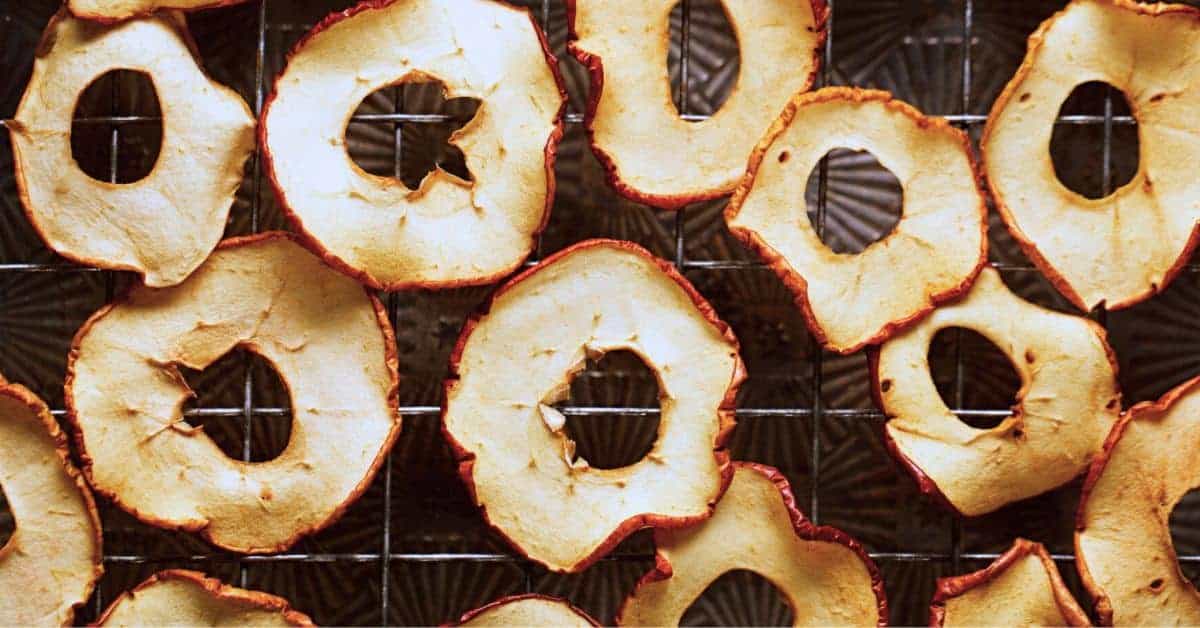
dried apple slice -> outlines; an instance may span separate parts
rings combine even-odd
[[[76,608],[85,603],[102,572],[101,559],[102,543],[100,521],[91,492],[71,462],[67,439],[43,401],[22,385],[8,383],[0,376],[0,481],[17,527],[8,541],[0,550],[0,625],[70,625]]]
[[[557,598],[536,594],[527,594],[506,597],[464,614],[457,624],[463,626],[546,626],[587,628],[601,625],[584,612],[565,601]]]
[[[710,519],[690,528],[654,530],[657,551],[655,568],[643,577],[621,607],[617,624],[635,626],[676,626],[688,608],[714,580],[731,570],[745,569],[763,576],[781,590],[793,610],[795,625],[886,625],[888,617],[886,598],[879,572],[861,545],[836,528],[812,525],[798,509],[786,478],[774,468],[752,463],[736,462],[733,481]]]
[[[901,328],[923,317],[937,305],[965,292],[986,260],[986,207],[967,136],[941,119],[927,117],[885,92],[844,88],[828,88],[795,97],[755,149],[746,175],[725,212],[731,232],[758,253],[791,290],[815,337],[832,351],[850,353],[886,339]],[[799,189],[822,158],[835,147],[870,151],[903,183],[903,213],[892,232],[858,254],[839,254],[823,243],[807,217]]]
[[[444,287],[493,282],[514,270],[532,250],[536,234],[544,228],[554,196],[553,168],[565,102],[554,58],[529,12],[494,0],[412,0],[403,2],[366,2],[325,19],[297,44],[266,106],[260,131],[269,174],[285,212],[315,250],[336,267],[375,288]],[[474,118],[449,139],[462,151],[474,181],[466,181],[437,167],[412,191],[395,179],[366,173],[351,160],[345,145],[346,124],[361,101],[376,90],[401,83],[442,81],[446,98],[471,97],[482,101]]]
[[[939,579],[930,611],[930,626],[1090,626],[1089,619],[1067,588],[1053,560],[1041,544],[1018,538],[1009,550],[984,569],[965,575]]]
[[[1043,309],[1012,294],[994,269],[987,268],[964,299],[936,310],[928,318],[882,345],[870,359],[875,399],[888,418],[884,434],[894,455],[916,479],[922,491],[935,495],[966,516],[989,513],[1011,502],[1037,495],[1066,483],[1086,471],[1120,412],[1120,394],[1116,379],[1116,359],[1108,345],[1103,328],[1088,319]],[[959,420],[943,401],[934,385],[928,361],[929,346],[937,331],[958,326],[981,334],[1007,355],[1022,384],[1010,416],[991,429],[974,428]]]
[[[999,212],[1023,250],[1068,300],[1085,311],[1101,305],[1111,310],[1131,306],[1161,291],[1180,271],[1196,245],[1200,182],[1187,167],[1200,158],[1200,148],[1186,123],[1200,115],[1200,60],[1190,52],[1200,44],[1200,10],[1182,5],[1144,4],[1126,0],[1077,0],[1046,21],[1030,38],[1026,58],[993,107],[981,143],[988,181]],[[1139,170],[1128,183],[1103,199],[1089,199],[1066,187],[1057,177],[1050,155],[1052,129],[1062,103],[1078,84],[1102,80],[1123,91],[1138,122],[1140,153]]]
[[[209,255],[222,236],[234,194],[242,181],[244,163],[254,149],[254,117],[240,95],[208,78],[202,71],[183,17],[171,12],[106,27],[61,12],[51,19],[41,40],[31,79],[13,120],[8,123],[12,143],[18,193],[32,225],[49,247],[73,261],[109,269],[130,270],[143,274],[147,286],[166,286],[180,283]],[[150,175],[133,183],[116,184],[95,180],[80,169],[72,154],[70,129],[78,97],[95,79],[116,68],[148,74],[156,90],[162,111],[163,145]]]
[[[367,488],[399,433],[397,360],[392,330],[381,302],[359,284],[327,267],[284,232],[228,240],[182,285],[161,290],[140,286],[92,316],[78,332],[70,352],[66,382],[67,415],[74,422],[85,474],[95,489],[141,520],[161,527],[198,532],[215,545],[247,554],[283,551],[303,536],[328,526]],[[274,460],[245,462],[228,458],[202,430],[185,423],[181,408],[191,393],[178,368],[203,369],[236,347],[252,351],[271,362],[288,391],[293,415],[289,443]]]
[[[619,193],[637,202],[671,209],[731,193],[745,171],[745,160],[771,120],[776,117],[793,94],[809,89],[816,75],[826,34],[828,10],[824,0],[725,0],[722,4],[733,29],[739,35],[740,65],[736,86],[722,107],[709,120],[691,121],[682,118],[673,104],[670,83],[664,66],[669,46],[669,14],[679,0],[568,0],[569,50],[590,71],[591,87],[584,121],[595,154],[607,172],[609,181]]]
[[[592,240],[573,245],[512,280],[498,291],[486,313],[468,320],[451,359],[452,377],[447,381],[443,429],[460,457],[460,472],[488,520],[518,551],[556,571],[580,572],[631,533],[646,526],[682,526],[707,518],[732,476],[725,444],[733,425],[734,395],[745,374],[734,336],[709,305],[674,268],[631,242]],[[648,455],[632,465],[616,469],[597,469],[573,458],[574,444],[565,433],[563,417],[552,406],[567,393],[572,375],[582,369],[587,358],[623,349],[639,355],[658,376],[662,411],[658,439]]]
[[[312,620],[306,615],[291,608],[287,600],[270,594],[236,588],[194,571],[174,569],[158,572],[131,590],[123,593],[108,607],[97,622],[97,626],[312,626]]]
[[[1200,595],[1179,567],[1168,524],[1172,510],[1185,494],[1200,485],[1200,378],[1194,378],[1170,391],[1157,401],[1138,404],[1131,408],[1112,431],[1084,482],[1076,524],[1075,544],[1079,574],[1094,603],[1098,618],[1103,625],[1200,625]]]
[[[75,15],[81,18],[106,23],[110,23],[151,14],[157,11],[166,9],[191,11],[239,4],[248,0],[67,0],[67,8]]]

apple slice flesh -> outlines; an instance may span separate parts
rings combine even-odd
[[[205,626],[313,626],[311,619],[304,614],[291,608],[287,600],[270,594],[236,588],[194,571],[173,569],[158,572],[131,590],[123,593],[109,606],[97,622],[97,626],[169,626],[182,625]]]
[[[1141,403],[1131,408],[1114,428],[1084,482],[1076,523],[1075,547],[1079,572],[1102,625],[1200,625],[1200,594],[1179,568],[1168,522],[1174,508],[1185,495],[1200,484],[1200,377],[1185,382],[1154,402]]]
[[[550,626],[566,628],[589,628],[601,625],[585,613],[564,600],[548,596],[532,594],[502,598],[463,615],[458,624],[462,626],[494,627],[527,626]]]
[[[734,394],[745,375],[735,338],[709,305],[673,267],[632,243],[593,239],[561,251],[499,289],[485,313],[468,320],[451,360],[452,374],[447,382],[443,429],[459,456],[461,473],[488,521],[520,552],[556,571],[575,572],[585,568],[631,533],[646,526],[680,526],[707,518],[733,474],[725,444],[733,425]],[[655,373],[659,382],[661,413],[657,440],[645,458],[619,469],[599,469],[573,457],[574,444],[553,407],[588,358],[620,349],[637,354]]]
[[[888,418],[884,433],[894,454],[916,479],[920,488],[966,516],[977,516],[1065,484],[1085,472],[1100,449],[1121,408],[1115,358],[1102,327],[1087,319],[1042,308],[1011,294],[996,270],[987,268],[963,300],[936,309],[928,318],[882,345],[870,358],[874,395]],[[1005,353],[1022,383],[1010,416],[991,428],[976,428],[960,420],[942,399],[931,376],[928,353],[933,338],[940,330],[958,327],[978,332]]]
[[[1180,4],[1144,4],[1127,0],[1077,0],[1044,22],[1030,37],[1025,59],[992,108],[981,142],[987,177],[997,208],[1012,234],[1028,256],[1067,299],[1085,312],[1101,305],[1111,310],[1131,306],[1160,292],[1180,272],[1197,244],[1196,222],[1200,217],[1200,183],[1191,167],[1200,157],[1195,120],[1200,119],[1200,59],[1193,52],[1200,44],[1200,10]],[[1137,121],[1140,150],[1138,170],[1128,183],[1102,199],[1089,199],[1066,187],[1058,178],[1050,154],[1052,132],[1062,104],[1080,83],[1105,81],[1123,92]]]
[[[1011,548],[983,570],[964,575],[939,579],[930,611],[930,626],[1090,626],[1090,621],[1065,584],[1052,558],[1041,544],[1018,538]]]
[[[676,626],[692,603],[722,574],[735,570],[750,570],[777,585],[792,608],[795,626],[822,625],[886,626],[888,617],[885,594],[878,570],[859,544],[837,528],[812,525],[799,511],[786,479],[776,470],[762,465],[737,462],[734,479],[710,520],[689,528],[655,530],[656,568],[644,576],[623,604],[617,620],[621,626]]]

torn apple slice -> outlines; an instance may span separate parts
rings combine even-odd
[[[1200,483],[1200,378],[1194,378],[1175,388],[1155,402],[1140,403],[1131,408],[1112,431],[1084,482],[1077,515],[1075,541],[1078,570],[1102,625],[1200,625],[1200,594],[1179,567],[1168,523],[1170,514],[1183,497]]]
[[[71,625],[76,608],[85,603],[102,572],[101,559],[102,542],[100,521],[91,492],[71,462],[67,438],[43,401],[23,386],[6,382],[0,376],[0,483],[17,526],[7,543],[0,548],[0,625]]]
[[[984,569],[964,575],[939,579],[930,611],[930,626],[1090,626],[1089,619],[1066,586],[1053,560],[1041,544],[1018,538],[1009,550]]]
[[[178,569],[158,572],[131,590],[123,593],[113,602],[96,622],[96,626],[313,626],[311,619],[306,615],[291,608],[287,600],[274,595],[232,587],[198,572]]]
[[[209,255],[222,236],[233,197],[243,179],[243,165],[254,149],[254,117],[240,96],[204,75],[182,15],[169,12],[108,27],[85,21],[61,11],[49,23],[40,41],[31,79],[13,120],[8,121],[19,196],[32,225],[48,246],[67,258],[91,266],[139,272],[149,286],[169,286],[181,282]],[[96,180],[81,170],[72,154],[71,123],[79,95],[97,78],[117,68],[145,73],[154,85],[162,112],[163,144],[151,173],[137,182],[117,184]]]
[[[1002,218],[1027,255],[1068,300],[1084,311],[1100,306],[1110,309],[1126,308],[1158,293],[1178,274],[1197,244],[1196,223],[1200,215],[1200,182],[1190,170],[1200,153],[1191,124],[1200,108],[1200,60],[1192,52],[1200,43],[1200,10],[1180,4],[1145,4],[1124,0],[1077,0],[1043,23],[1030,38],[1025,59],[992,108],[981,142],[988,182]],[[1050,153],[1053,126],[1063,103],[1078,84],[1104,80],[1123,92],[1137,121],[1140,147],[1139,169],[1130,181],[1103,199],[1089,199],[1066,187],[1058,178]]]
[[[674,626],[705,589],[723,574],[737,569],[758,573],[779,588],[792,608],[795,625],[886,625],[888,618],[886,598],[879,572],[863,548],[846,534],[834,528],[814,525],[799,511],[786,478],[772,467],[737,461],[733,481],[710,519],[693,527],[677,529],[655,529],[656,567],[642,578],[620,609],[617,624],[633,626]]]
[[[616,191],[635,201],[669,209],[731,193],[745,171],[746,159],[771,120],[778,116],[792,95],[809,89],[816,76],[825,39],[828,10],[824,0],[725,0],[721,4],[738,38],[740,53],[739,77],[725,104],[710,118],[698,122],[684,119],[672,103],[671,85],[664,65],[670,44],[669,15],[679,0],[568,0],[569,50],[590,71],[591,87],[584,122],[595,152]]]
[[[1034,496],[1067,483],[1085,471],[1119,415],[1121,404],[1116,375],[1116,360],[1102,327],[1090,320],[1041,308],[1010,293],[995,269],[987,268],[964,299],[939,308],[925,320],[880,346],[870,357],[874,396],[888,419],[884,430],[889,449],[916,479],[922,491],[936,496],[966,517],[989,513],[1009,503]],[[937,331],[957,327],[978,332],[1005,353],[1022,383],[1011,415],[992,428],[975,428],[961,421],[940,397],[931,375],[927,353]]]
[[[144,522],[166,528],[197,532],[217,546],[244,553],[267,553],[285,550],[301,537],[329,526],[365,491],[399,433],[397,360],[394,337],[381,302],[359,284],[328,267],[281,231],[228,240],[182,285],[165,289],[137,288],[92,316],[77,333],[67,362],[66,398],[86,476],[95,489]],[[202,370],[236,347],[252,351],[269,361],[289,392],[292,421],[288,445],[276,458],[258,463],[228,458],[204,431],[185,422],[182,406],[191,393],[178,367]]]
[[[732,476],[725,444],[733,426],[734,395],[745,374],[734,336],[705,300],[674,268],[633,243],[593,239],[562,250],[499,289],[486,313],[468,320],[451,359],[452,374],[446,385],[444,431],[459,457],[461,474],[488,521],[521,553],[557,572],[580,572],[631,533],[646,526],[683,526],[707,518]],[[574,374],[582,369],[587,358],[622,349],[638,354],[658,377],[662,412],[657,442],[643,459],[620,469],[599,469],[574,456],[574,444],[564,428],[565,420],[552,406],[563,397]]]
[[[584,612],[564,600],[539,594],[527,594],[506,597],[464,614],[457,624],[463,626],[494,626],[498,627],[515,626],[573,627],[580,628],[596,627],[601,625]]]
[[[67,0],[67,8],[75,15],[81,18],[104,23],[112,23],[135,17],[145,16],[161,10],[181,10],[190,11],[214,8],[242,3],[248,0]]]
[[[375,288],[446,287],[494,282],[518,267],[534,246],[535,236],[545,227],[554,195],[554,164],[565,102],[555,60],[529,11],[492,0],[412,0],[403,2],[364,2],[325,19],[297,44],[266,105],[260,130],[267,170],[283,209],[309,245],[332,265]],[[450,143],[461,149],[473,180],[468,181],[435,167],[413,191],[394,178],[368,174],[351,161],[345,143],[346,126],[357,106],[371,93],[395,84],[441,81],[447,98],[471,97],[482,101],[474,118],[451,136]]]
[[[986,207],[967,136],[939,118],[928,117],[885,92],[844,88],[828,88],[795,97],[754,151],[746,176],[732,197],[725,216],[732,233],[758,253],[791,290],[815,337],[830,350],[846,354],[885,340],[897,331],[928,314],[936,305],[964,293],[986,261]],[[871,151],[902,183],[904,197],[902,214],[893,231],[858,254],[837,253],[824,243],[806,215],[803,198],[797,191],[826,154],[837,148]]]

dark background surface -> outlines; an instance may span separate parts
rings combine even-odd
[[[838,356],[818,350],[783,285],[728,234],[720,215],[726,200],[697,204],[677,213],[656,211],[621,199],[608,187],[578,122],[587,89],[586,72],[565,52],[566,18],[562,0],[527,0],[558,55],[571,98],[571,114],[557,164],[558,196],[535,260],[588,237],[629,239],[678,264],[736,332],[750,375],[740,395],[733,456],[777,466],[789,477],[802,509],[817,522],[842,528],[868,546],[885,577],[893,622],[923,625],[935,578],[982,568],[1018,535],[1046,543],[1084,606],[1071,554],[1078,483],[975,520],[960,521],[917,493],[911,480],[891,461],[878,435],[882,419],[871,403],[864,355]],[[650,536],[641,532],[584,574],[558,576],[517,558],[483,524],[457,477],[439,428],[438,408],[448,355],[466,316],[481,305],[493,287],[438,291],[406,291],[383,296],[396,328],[405,429],[386,469],[339,523],[278,556],[242,558],[215,550],[193,536],[148,528],[100,499],[105,528],[106,575],[78,620],[88,621],[118,594],[161,568],[197,568],[229,582],[281,594],[322,624],[437,624],[500,596],[531,590],[565,597],[609,623],[622,599],[652,563]],[[930,114],[947,116],[977,139],[992,103],[1021,60],[1026,36],[1062,2],[1002,0],[836,0],[826,83],[885,88]],[[17,201],[7,134],[0,135],[0,371],[63,409],[62,383],[68,344],[79,325],[131,277],[71,266],[47,250],[32,231]],[[342,0],[256,0],[242,5],[193,14],[188,18],[208,72],[257,107],[293,43],[325,14],[353,4]],[[1119,358],[1126,403],[1153,398],[1200,371],[1200,278],[1191,266],[1164,294],[1129,310],[1102,317]],[[384,121],[354,122],[349,127],[350,152],[368,170],[414,183],[435,163],[467,175],[446,138],[474,112],[469,101],[443,103],[436,87],[411,86],[381,91],[365,101],[359,113],[445,113],[449,119],[432,123]],[[101,179],[133,180],[151,169],[161,138],[153,89],[135,73],[99,81],[81,97],[73,138],[80,167]],[[188,378],[200,395],[195,407],[229,409],[228,416],[195,418],[233,456],[266,459],[286,445],[290,419],[285,392],[268,365],[237,353]],[[1081,89],[1062,113],[1097,117],[1057,125],[1054,153],[1063,180],[1094,197],[1129,178],[1137,164],[1136,131],[1118,94],[1102,88]],[[839,152],[830,159],[824,230],[828,244],[840,249],[862,248],[894,223],[899,199],[888,175],[865,156]],[[1002,354],[971,333],[942,334],[931,349],[935,378],[952,408],[1003,410],[1011,404],[1016,379]],[[737,45],[715,0],[689,0],[686,113],[704,115],[717,109],[737,77]],[[24,0],[0,6],[0,117],[11,117],[27,82],[35,43],[57,2]],[[736,573],[718,582],[689,613],[687,623],[753,624],[787,621],[789,615],[766,581]],[[643,365],[614,356],[575,379],[569,407],[656,408],[656,383]],[[578,412],[571,424],[583,450],[594,460],[635,456],[654,435],[654,412]],[[1026,261],[994,212],[990,232],[991,255],[1010,287],[1026,298],[1063,311],[1070,308]],[[228,236],[288,227],[253,161],[229,217]],[[1180,554],[1198,554],[1200,504],[1188,497],[1172,519]],[[669,69],[680,84],[681,15],[676,10]],[[815,209],[818,185],[795,192]],[[1111,133],[1111,158],[1106,168],[1103,147],[1107,128]],[[152,118],[113,123],[111,115]],[[1106,98],[1115,117],[1105,125]]]

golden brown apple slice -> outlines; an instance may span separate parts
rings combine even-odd
[[[375,288],[446,287],[493,282],[514,270],[532,250],[536,234],[544,228],[554,197],[554,164],[565,101],[553,56],[528,10],[493,0],[411,0],[403,2],[366,2],[326,18],[297,44],[265,107],[260,132],[269,175],[284,210],[310,246],[334,266]],[[345,147],[345,126],[358,105],[371,93],[394,84],[442,81],[447,98],[471,97],[482,101],[474,118],[451,136],[450,143],[461,149],[473,180],[468,182],[437,167],[412,191],[395,178],[371,175],[353,163]]]
[[[1179,568],[1168,523],[1172,511],[1181,498],[1200,483],[1200,379],[1193,379],[1173,389],[1157,401],[1138,404],[1129,410],[1108,436],[1103,452],[1093,463],[1083,487],[1077,519],[1075,540],[1078,571],[1093,600],[1098,618],[1103,625],[1200,625],[1200,595]]]
[[[248,0],[67,0],[67,6],[72,13],[81,18],[104,23],[111,23],[135,17],[149,15],[157,11],[167,9],[189,11],[227,6],[242,3]]]
[[[886,625],[888,617],[886,599],[879,573],[862,546],[836,528],[812,525],[798,509],[786,478],[772,467],[737,461],[733,481],[710,520],[688,528],[655,530],[656,567],[642,578],[619,612],[618,624],[634,626],[677,626],[684,613],[714,580],[729,571],[743,569],[758,573],[779,588],[792,608],[795,625],[860,626]]]
[[[796,96],[755,149],[747,173],[725,212],[731,232],[757,252],[793,293],[815,337],[831,350],[847,354],[887,339],[899,329],[923,317],[938,304],[966,292],[986,259],[986,210],[967,136],[941,119],[927,117],[885,92],[843,88],[830,88]],[[834,148],[869,150],[901,181],[904,194],[902,214],[892,232],[857,254],[836,253],[823,242],[807,217],[799,191],[821,159]]]
[[[664,65],[669,45],[669,15],[678,0],[568,0],[569,49],[589,71],[592,83],[584,122],[596,156],[605,168],[610,183],[621,194],[637,202],[673,209],[731,193],[745,171],[746,159],[758,139],[794,93],[808,90],[816,76],[826,35],[827,7],[824,0],[726,0],[721,3],[737,36],[740,49],[739,77],[725,104],[711,117],[702,121],[684,120],[672,102],[671,86]]]
[[[242,181],[244,163],[254,149],[254,117],[240,95],[208,78],[203,72],[182,15],[167,13],[105,27],[61,12],[50,20],[40,43],[31,78],[14,118],[7,125],[11,135],[18,193],[32,225],[49,247],[73,261],[109,269],[141,272],[148,286],[177,285],[204,261],[222,237],[234,195]],[[155,166],[146,178],[130,183],[116,184],[93,179],[76,165],[71,146],[72,117],[80,94],[98,77],[118,68],[146,73],[155,87],[162,113],[163,142]]]
[[[1120,394],[1116,379],[1116,358],[1107,344],[1104,329],[1088,319],[1043,309],[1012,294],[994,269],[987,268],[964,299],[935,310],[929,317],[881,346],[871,357],[874,393],[888,420],[884,429],[889,446],[925,492],[935,495],[967,517],[989,513],[1011,502],[1031,497],[1065,484],[1086,471],[1120,412]],[[975,428],[963,422],[945,404],[934,385],[928,361],[929,346],[937,331],[957,326],[980,333],[1007,355],[1022,384],[1011,415],[992,428]]]
[[[1182,5],[1144,4],[1127,0],[1077,0],[1046,21],[1030,38],[1025,60],[992,108],[981,144],[989,184],[1001,215],[1023,250],[1068,300],[1084,311],[1100,305],[1112,309],[1128,307],[1162,290],[1179,273],[1197,242],[1195,227],[1200,214],[1200,182],[1190,168],[1200,157],[1192,122],[1200,117],[1200,59],[1193,52],[1200,43],[1200,10]],[[1089,199],[1066,187],[1058,178],[1050,154],[1052,130],[1062,104],[1079,83],[1104,81],[1123,91],[1137,120],[1140,148],[1139,169],[1130,181],[1103,199]]]
[[[312,622],[308,616],[291,608],[287,600],[270,594],[236,588],[194,571],[174,569],[159,572],[129,591],[122,593],[108,608],[97,621],[98,626],[311,626]]]
[[[397,360],[394,337],[381,302],[358,283],[331,269],[281,231],[228,240],[183,284],[162,290],[140,286],[92,316],[78,332],[71,349],[65,386],[69,418],[74,422],[85,474],[94,488],[143,521],[162,527],[197,532],[218,546],[245,553],[273,553],[332,523],[365,491],[399,433]],[[184,421],[183,404],[192,393],[178,367],[201,370],[237,347],[254,352],[271,362],[289,393],[292,422],[288,445],[275,459],[246,463],[226,456],[202,429]]]
[[[1053,560],[1041,544],[1018,538],[1009,550],[984,569],[964,575],[939,579],[930,611],[930,626],[1090,626],[1089,619],[1067,588]]]
[[[67,439],[43,401],[23,386],[6,382],[0,376],[0,483],[17,526],[6,544],[0,548],[0,625],[70,625],[76,608],[85,603],[103,570],[101,564],[102,543],[100,521],[91,492],[71,462]]]
[[[490,523],[520,552],[556,571],[581,571],[634,531],[649,526],[682,526],[707,518],[732,476],[725,444],[733,425],[734,396],[744,374],[736,339],[703,298],[674,268],[633,243],[594,239],[574,245],[515,278],[498,291],[486,313],[468,320],[451,360],[452,374],[446,385],[444,431],[459,454],[461,474]],[[661,413],[657,442],[643,459],[620,469],[599,469],[573,456],[575,443],[568,438],[561,415],[552,407],[568,390],[570,379],[591,358],[619,349],[636,353],[658,375]]]
[[[557,598],[536,594],[528,594],[506,597],[464,614],[457,624],[462,626],[499,627],[531,626],[588,628],[601,625],[584,612],[565,601]]]

